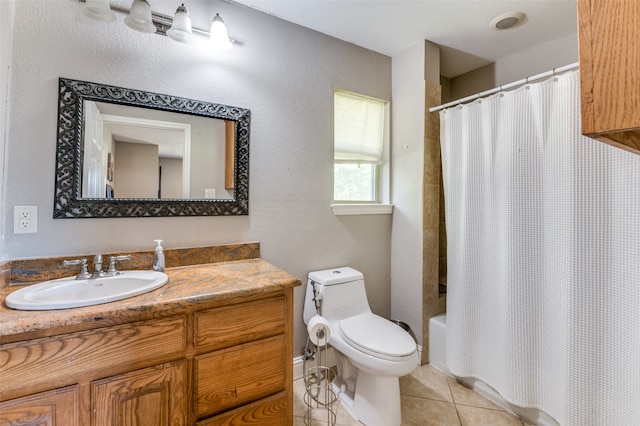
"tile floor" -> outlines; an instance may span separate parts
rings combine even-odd
[[[454,379],[428,364],[415,369],[411,374],[400,379],[402,422],[402,426],[528,426],[528,423],[511,414],[476,392],[460,384]],[[294,382],[294,426],[305,426],[304,418],[307,408],[303,398],[306,392],[303,379],[299,379]],[[353,419],[342,405],[337,401],[331,406],[336,413],[336,425],[343,426],[362,426]],[[313,421],[311,426],[327,425],[326,416],[322,415],[322,421]]]

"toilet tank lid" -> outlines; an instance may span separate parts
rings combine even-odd
[[[339,267],[325,270],[310,272],[308,278],[322,285],[331,285],[360,280],[363,280],[363,274],[360,272],[350,267]]]

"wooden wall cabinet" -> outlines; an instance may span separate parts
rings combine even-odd
[[[581,76],[581,97],[582,133],[586,135],[635,153],[640,154],[640,0],[577,0],[578,12],[580,72]]]
[[[9,343],[0,346],[0,376],[3,383],[0,398],[0,425],[60,425],[123,426],[244,425],[283,426],[292,425],[292,288],[268,294],[228,300],[224,303],[149,320],[104,327],[86,331],[64,333],[42,338]]]

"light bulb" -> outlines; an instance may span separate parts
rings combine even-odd
[[[191,22],[188,12],[183,3],[176,11],[173,20],[171,28],[166,32],[167,36],[176,41],[186,43],[193,41],[193,36]]]
[[[82,9],[82,12],[87,16],[93,19],[104,22],[114,22],[116,19],[115,14],[111,11],[110,7],[109,0],[86,0],[85,4]]]
[[[156,33],[156,28],[152,21],[152,16],[150,4],[145,0],[134,0],[130,9],[129,15],[125,17],[124,22],[127,26],[137,31],[145,33]]]
[[[214,48],[224,50],[232,50],[233,44],[229,38],[228,32],[223,20],[217,12],[215,17],[213,18],[210,30],[210,43]]]

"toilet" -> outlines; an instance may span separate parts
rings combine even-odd
[[[332,387],[336,395],[354,418],[367,426],[399,426],[401,422],[399,377],[409,374],[420,364],[416,343],[409,333],[397,325],[373,313],[369,307],[362,273],[350,267],[342,267],[309,273],[305,298],[304,315],[305,325],[315,315],[320,314],[329,324],[329,343],[335,350],[338,373]]]

